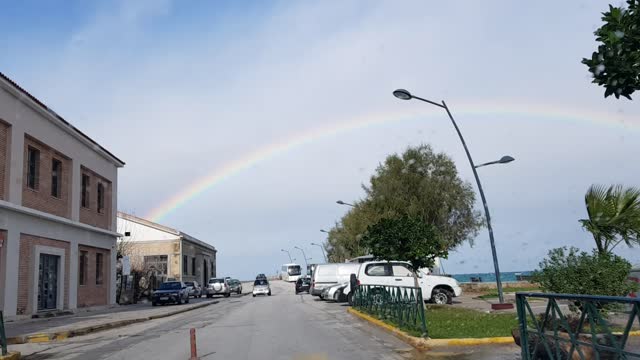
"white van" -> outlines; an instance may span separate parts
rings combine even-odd
[[[357,273],[360,266],[360,264],[354,263],[333,263],[331,264],[321,264],[317,265],[313,272],[310,290],[310,294],[316,296],[321,296],[322,290],[328,286],[332,286],[336,284],[348,282],[351,274],[353,273]]]

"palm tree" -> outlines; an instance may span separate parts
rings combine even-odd
[[[592,234],[596,243],[597,249],[600,254],[610,253],[621,241],[631,248],[634,244],[640,244],[640,189],[634,187],[624,188],[620,185],[611,186],[607,188],[600,185],[591,185],[585,196],[585,202],[589,219],[579,220],[583,227]]]

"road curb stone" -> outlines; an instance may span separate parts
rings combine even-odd
[[[12,345],[31,343],[43,343],[64,340],[73,337],[86,335],[101,331],[108,330],[133,324],[171,316],[206,307],[214,304],[218,304],[221,301],[218,300],[196,305],[186,309],[181,309],[163,314],[154,315],[150,316],[123,320],[119,320],[102,324],[89,326],[71,330],[67,330],[56,332],[45,332],[11,337],[7,338],[7,344]],[[5,360],[1,358],[0,360]]]

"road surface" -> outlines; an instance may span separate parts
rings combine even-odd
[[[159,319],[55,343],[18,345],[11,348],[22,352],[29,360],[60,359],[159,359],[189,359],[189,328],[196,328],[198,357],[203,360],[226,359],[364,359],[415,359],[448,358],[465,359],[492,358],[514,359],[514,349],[508,347],[500,349],[448,349],[443,353],[417,354],[410,346],[394,337],[348,314],[345,305],[325,302],[309,295],[294,295],[293,284],[276,281],[272,283],[272,297],[255,297],[249,296],[222,298],[218,304],[166,318]]]

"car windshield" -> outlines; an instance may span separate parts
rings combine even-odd
[[[209,282],[209,284],[218,283],[224,283],[224,279],[210,279]]]
[[[264,286],[268,285],[268,281],[266,280],[255,280],[254,285],[255,286]]]
[[[159,290],[174,290],[181,289],[181,283],[177,282],[165,282],[160,285]]]
[[[289,266],[288,269],[288,274],[292,276],[299,275],[301,274],[301,267],[298,265],[294,265],[296,266]]]

